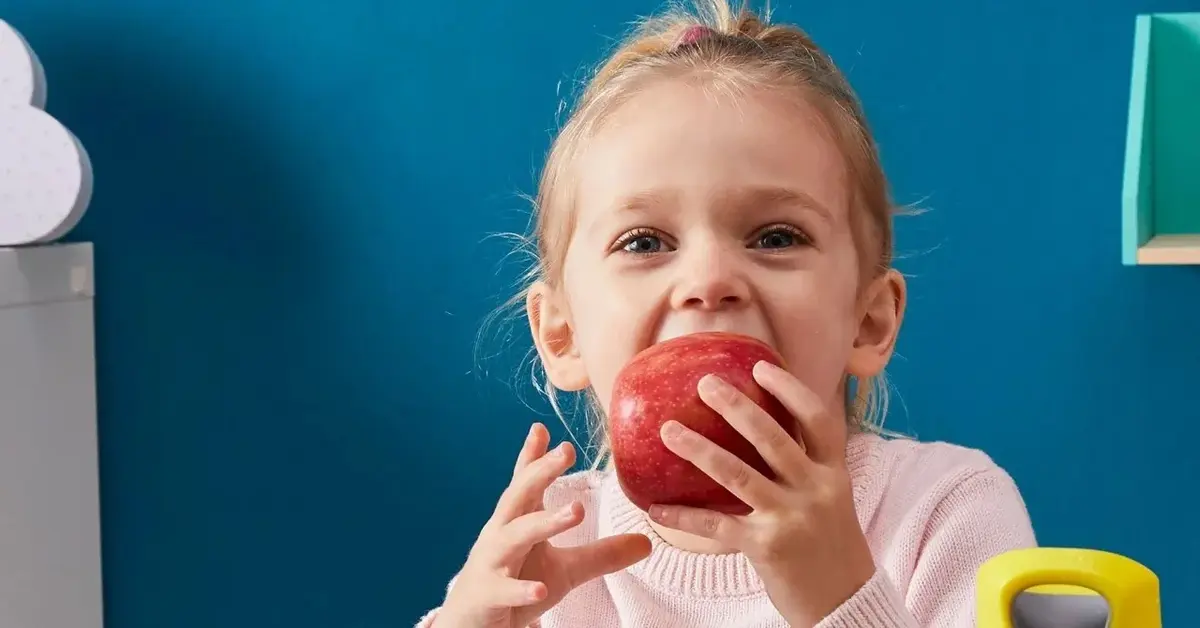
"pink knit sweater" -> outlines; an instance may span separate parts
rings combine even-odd
[[[857,513],[878,567],[874,578],[816,628],[960,628],[974,626],[974,585],[977,568],[988,558],[1008,550],[1035,546],[1035,539],[1023,500],[1009,475],[979,451],[947,444],[884,439],[874,435],[855,435],[846,447]],[[540,628],[606,628],[627,627],[749,628],[786,627],[746,558],[739,554],[705,555],[686,552],[668,545],[650,527],[645,515],[627,500],[610,472],[590,471],[561,478],[545,496],[548,510],[579,500],[587,507],[584,523],[552,540],[555,545],[575,545],[617,533],[640,532],[652,539],[652,555],[626,570],[588,583],[575,590],[540,619]],[[421,619],[418,628],[433,627],[436,609]]]

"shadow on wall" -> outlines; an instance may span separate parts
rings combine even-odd
[[[396,568],[412,558],[412,538],[435,538],[445,522],[403,516],[411,503],[433,498],[436,485],[397,483],[396,477],[415,477],[428,450],[397,437],[375,403],[357,396],[351,370],[329,359],[340,355],[339,330],[353,323],[358,305],[340,302],[336,277],[345,277],[349,263],[324,244],[336,236],[337,194],[322,175],[330,156],[312,148],[312,134],[286,133],[271,111],[279,103],[257,102],[239,94],[238,88],[270,80],[152,28],[125,24],[120,28],[28,33],[49,72],[49,108],[82,138],[96,166],[96,194],[92,209],[71,239],[95,241],[98,279],[97,318],[107,623],[128,628],[275,625],[391,625],[413,614],[405,601],[439,599],[447,573],[413,580],[412,571]],[[421,410],[397,407],[397,414]]]

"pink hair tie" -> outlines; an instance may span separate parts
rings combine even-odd
[[[713,35],[714,31],[709,27],[702,25],[693,25],[684,30],[680,36],[677,45],[679,47],[693,44],[703,39]]]

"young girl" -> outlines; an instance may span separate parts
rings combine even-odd
[[[528,323],[549,383],[559,390],[586,392],[603,416],[617,372],[635,353],[659,341],[702,330],[732,331],[762,339],[780,352],[788,371],[759,363],[754,378],[795,416],[795,439],[740,393],[710,375],[697,388],[702,399],[752,442],[777,474],[770,480],[679,423],[668,423],[661,434],[664,444],[740,497],[754,510],[743,516],[663,504],[643,512],[629,501],[608,467],[565,476],[576,455],[567,442],[548,451],[548,431],[535,424],[517,458],[514,475],[441,605],[419,624],[438,628],[781,627],[973,627],[975,572],[992,555],[1036,544],[1026,510],[1011,477],[980,452],[951,445],[882,438],[874,420],[880,405],[878,380],[893,351],[906,302],[905,281],[891,266],[893,208],[874,144],[856,97],[834,64],[799,28],[776,25],[715,0],[700,17],[676,12],[648,22],[601,67],[550,151],[537,198],[538,279],[526,291]]]

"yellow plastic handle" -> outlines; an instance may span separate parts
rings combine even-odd
[[[1048,585],[1073,585],[1093,591],[1106,599],[1110,613],[1109,628],[1162,628],[1159,583],[1157,576],[1145,566],[1125,556],[1099,550],[1062,548],[1030,548],[1011,551],[994,557],[985,563],[978,572],[976,588],[977,628],[1012,628],[1011,608],[1017,595],[1030,588]]]

